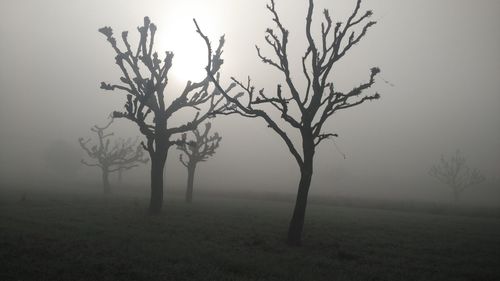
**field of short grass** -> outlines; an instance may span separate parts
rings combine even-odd
[[[191,205],[186,205],[181,198],[166,197],[164,214],[152,217],[145,214],[147,199],[123,196],[106,199],[92,195],[75,196],[54,193],[41,196],[28,196],[24,202],[14,197],[5,197],[0,200],[0,280],[285,280],[500,280],[500,219],[492,218],[434,215],[425,213],[343,207],[312,204],[308,208],[303,246],[299,248],[288,248],[283,241],[293,204],[282,202],[207,197],[199,198]]]

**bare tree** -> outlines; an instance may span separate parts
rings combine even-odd
[[[138,159],[138,161],[134,163],[122,163],[118,164],[118,183],[121,184],[122,182],[123,176],[123,172],[139,166],[141,163],[145,164],[149,162],[149,157],[145,157],[141,159]],[[137,147],[140,145],[138,136],[136,139],[130,138],[124,139],[122,138],[114,142],[117,146],[126,147]]]
[[[339,22],[334,24],[328,10],[323,11],[324,19],[321,25],[320,36],[319,40],[314,38],[312,27],[314,0],[309,0],[306,22],[306,38],[308,45],[303,57],[301,57],[303,77],[306,84],[305,89],[299,88],[300,80],[295,79],[298,75],[292,75],[288,52],[289,32],[283,25],[276,10],[274,0],[267,7],[278,30],[270,28],[266,30],[265,40],[274,54],[275,58],[267,57],[260,48],[256,46],[257,54],[261,61],[278,70],[283,75],[286,89],[278,85],[274,94],[270,95],[263,90],[256,91],[249,77],[247,82],[243,83],[235,78],[230,78],[243,90],[232,97],[220,84],[217,78],[209,73],[214,83],[232,105],[214,113],[223,115],[236,114],[251,118],[260,117],[277,133],[286,144],[298,164],[301,174],[295,206],[289,227],[287,241],[291,245],[300,245],[305,215],[308,194],[313,172],[313,161],[316,149],[323,140],[338,136],[324,130],[324,125],[327,119],[337,112],[354,107],[370,100],[379,99],[379,93],[363,95],[364,90],[368,89],[374,84],[376,75],[381,71],[376,67],[371,69],[369,79],[345,93],[336,89],[330,75],[334,66],[366,35],[369,28],[377,22],[368,20],[372,15],[372,11],[360,12],[361,0],[357,0],[355,8],[345,23]],[[300,133],[302,144],[295,144],[287,133],[284,123]],[[210,42],[197,25],[197,30],[210,48]],[[272,114],[273,109],[282,119]]]
[[[116,54],[116,63],[121,71],[120,84],[109,84],[102,82],[101,88],[107,90],[118,90],[126,94],[125,112],[114,112],[114,117],[128,119],[136,124],[146,140],[142,145],[149,154],[151,159],[151,194],[149,210],[151,214],[156,214],[161,211],[163,200],[163,172],[169,148],[173,145],[178,144],[178,140],[172,139],[175,134],[191,131],[208,118],[213,110],[219,109],[225,105],[224,98],[214,89],[210,90],[210,81],[212,77],[219,77],[218,72],[223,62],[220,57],[224,43],[224,37],[220,38],[218,47],[213,54],[211,48],[207,66],[207,77],[198,82],[188,81],[185,87],[170,104],[166,104],[166,87],[168,83],[168,74],[171,69],[174,53],[166,51],[164,59],[160,59],[158,53],[153,51],[155,36],[157,28],[146,16],[143,25],[138,28],[140,37],[137,45],[133,48],[130,44],[128,38],[128,32],[124,31],[121,35],[124,47],[119,47],[110,27],[104,27],[99,30],[107,39]],[[191,120],[179,126],[172,126],[169,121],[174,114],[182,109],[195,109],[196,112]]]
[[[81,161],[84,165],[92,167],[99,167],[102,172],[103,190],[105,194],[109,194],[111,192],[109,180],[109,174],[120,170],[121,169],[130,169],[137,166],[138,163],[143,163],[147,162],[147,158],[145,158],[142,146],[126,142],[115,142],[112,146],[110,137],[114,134],[104,132],[109,128],[113,121],[113,118],[103,128],[96,125],[91,128],[91,131],[97,135],[97,143],[91,146],[89,145],[91,140],[90,138],[86,140],[79,138],[80,145],[91,159],[93,163],[90,163],[82,159]]]
[[[433,166],[430,170],[430,175],[432,176],[442,183],[447,185],[451,188],[454,200],[457,202],[464,191],[470,187],[481,183],[486,179],[477,168],[473,170],[466,165],[466,158],[461,154],[460,150],[457,150],[454,155],[448,158],[442,156],[439,164]]]
[[[188,141],[186,133],[182,134],[182,142],[176,147],[183,152],[179,157],[180,162],[188,169],[188,176],[186,194],[185,200],[187,203],[191,203],[193,198],[193,187],[195,171],[198,163],[206,161],[210,157],[214,155],[216,150],[219,146],[222,137],[216,132],[211,136],[208,135],[211,128],[211,123],[209,122],[205,124],[205,130],[201,133],[196,127],[192,132],[195,139]],[[182,156],[185,155],[186,159]]]

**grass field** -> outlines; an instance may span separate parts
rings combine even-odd
[[[106,199],[91,195],[75,196],[54,193],[42,196],[31,196],[21,203],[18,198],[5,196],[0,201],[0,280],[318,280],[500,280],[500,220],[496,218],[434,215],[425,213],[343,207],[313,204],[308,207],[303,247],[290,249],[283,242],[292,206],[289,202],[265,201],[209,197],[197,198],[195,204],[187,205],[179,198],[166,197],[164,214],[152,217],[146,215],[147,200],[133,197],[121,197]]]

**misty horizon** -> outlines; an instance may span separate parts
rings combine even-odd
[[[383,70],[372,91],[381,93],[382,99],[335,115],[326,125],[340,137],[327,141],[318,150],[311,192],[333,195],[372,196],[436,201],[447,200],[447,190],[428,175],[429,168],[443,155],[448,155],[459,149],[466,155],[469,164],[480,169],[486,176],[487,181],[469,196],[499,204],[500,130],[497,125],[500,115],[499,55],[500,38],[494,30],[500,21],[493,12],[498,5],[490,2],[472,3],[460,0],[445,22],[440,16],[452,2],[412,4],[368,3],[367,9],[373,9],[378,23],[333,74],[340,89],[349,89],[364,80],[369,67],[378,66]],[[244,80],[249,75],[257,87],[273,90],[275,81],[281,81],[276,71],[260,62],[252,45],[262,45],[265,28],[270,25],[269,16],[264,12],[265,1],[227,4],[232,9],[230,14],[214,16],[223,12],[201,2],[178,5],[160,2],[130,10],[122,6],[92,3],[70,5],[63,2],[6,1],[2,5],[2,33],[11,43],[2,45],[1,118],[2,138],[2,181],[13,181],[37,178],[51,180],[42,158],[51,142],[63,140],[78,149],[76,139],[86,137],[91,126],[104,123],[112,110],[121,110],[124,96],[99,89],[100,81],[116,81],[116,70],[112,54],[97,32],[99,27],[111,25],[117,33],[127,29],[131,36],[137,36],[136,28],[147,14],[158,26],[157,51],[172,50],[175,54],[168,93],[172,99],[195,71],[183,70],[184,64],[203,71],[206,49],[195,31],[191,18],[196,18],[214,42],[223,33],[226,37],[222,75],[226,83],[232,75]],[[223,136],[221,147],[214,158],[200,167],[197,178],[208,186],[231,189],[296,192],[296,166],[283,143],[259,120],[248,120],[235,116],[222,117],[213,120],[215,130]],[[283,20],[291,32],[291,52],[299,54],[304,36],[302,24],[305,13],[302,1],[297,1],[297,5],[278,4]],[[169,185],[181,188],[184,184],[185,172],[177,161],[178,151],[170,150],[168,158]],[[115,126],[117,133],[124,137],[140,136],[137,128],[123,120],[118,120]],[[340,1],[335,7],[334,18],[340,19],[353,5],[348,1]],[[128,177],[130,181],[147,182],[147,172],[138,170]],[[78,179],[85,180],[93,172],[81,166]],[[188,46],[197,60],[188,61],[183,46]],[[119,17],[109,17],[109,8],[121,9]],[[318,0],[316,14],[327,4]],[[168,7],[165,17],[157,7]],[[204,12],[207,8],[214,13],[209,19]],[[426,14],[425,20],[418,17],[420,11]],[[249,14],[255,14],[258,19],[249,20]],[[261,159],[266,159],[266,165],[259,164]]]
[[[500,115],[500,1],[301,0],[159,0],[131,1],[1,0],[0,9],[0,280],[244,280],[249,281],[308,280],[500,280],[498,257],[500,250]]]

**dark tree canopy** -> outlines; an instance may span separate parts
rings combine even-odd
[[[136,123],[147,140],[146,151],[157,149],[154,144],[159,122],[164,123],[176,112],[184,108],[192,108],[197,109],[196,113],[191,121],[178,127],[166,127],[162,128],[168,136],[192,130],[209,116],[211,112],[222,103],[223,97],[209,89],[209,76],[198,82],[189,81],[179,95],[168,106],[165,102],[166,88],[168,81],[168,74],[172,66],[174,54],[170,51],[165,52],[165,57],[161,60],[158,54],[153,49],[157,27],[145,16],[143,26],[138,27],[140,39],[134,53],[128,39],[128,32],[124,31],[121,35],[125,49],[120,49],[110,27],[105,27],[98,30],[107,37],[107,39],[116,53],[115,60],[123,75],[120,79],[121,84],[109,84],[104,82],[100,83],[102,89],[111,91],[120,90],[126,94],[127,100],[124,112],[115,111],[113,115],[117,118],[126,118]],[[220,58],[225,37],[221,37],[219,45],[207,66],[210,75],[216,76],[223,62]],[[203,105],[210,105],[202,114],[198,109]],[[152,112],[152,117],[148,118]]]
[[[313,161],[316,147],[324,140],[338,135],[325,129],[324,124],[334,113],[357,106],[367,101],[374,100],[380,97],[378,93],[364,93],[375,84],[375,78],[380,71],[378,67],[371,68],[368,79],[346,92],[338,91],[332,79],[332,70],[367,33],[376,22],[368,19],[373,15],[372,11],[361,12],[361,0],[357,0],[354,10],[346,21],[334,23],[328,10],[324,9],[319,38],[314,38],[313,23],[314,1],[310,0],[305,21],[307,47],[300,59],[303,80],[297,79],[298,74],[292,74],[291,59],[288,52],[289,32],[283,24],[276,10],[275,2],[271,0],[267,8],[276,27],[265,30],[265,39],[273,56],[267,56],[260,47],[256,46],[257,56],[264,63],[281,73],[285,84],[276,86],[275,91],[257,90],[250,78],[245,82],[232,77],[232,85],[236,84],[240,90],[237,94],[231,94],[223,88],[216,77],[207,72],[220,91],[232,105],[215,111],[215,114],[223,115],[238,114],[245,117],[262,118],[280,137],[285,143],[298,164],[301,174],[296,204],[289,230],[288,242],[292,245],[300,245],[308,192],[313,172]],[[294,143],[286,131],[291,129],[297,130],[301,137],[302,143]],[[211,44],[208,38],[197,25],[197,30],[210,49]],[[273,109],[280,117],[276,118]],[[302,88],[302,81],[307,85]]]
[[[478,169],[471,169],[466,163],[466,159],[458,149],[451,157],[446,158],[442,155],[439,163],[433,166],[430,170],[430,175],[437,179],[440,182],[447,185],[451,188],[454,200],[457,201],[463,192],[470,187],[482,183],[485,179],[485,178]]]

